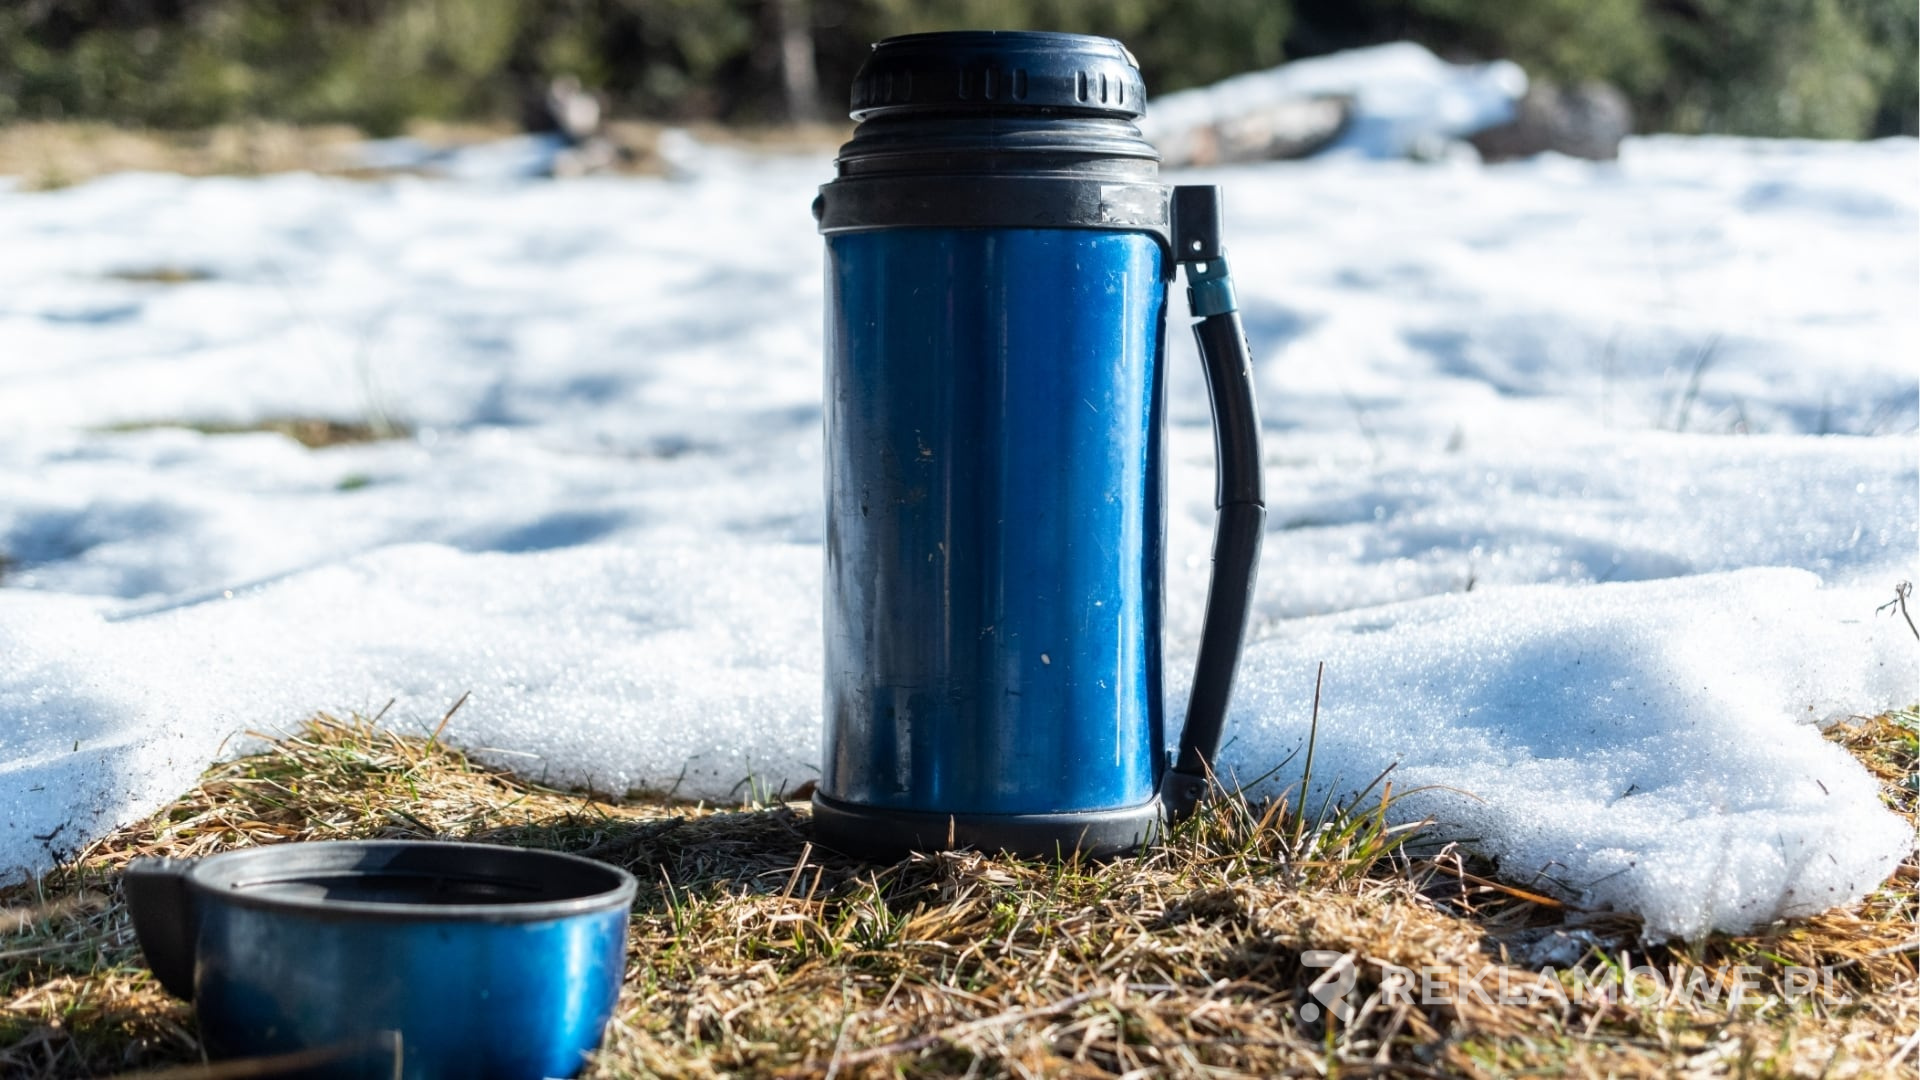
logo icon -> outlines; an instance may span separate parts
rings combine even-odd
[[[1326,969],[1308,986],[1308,993],[1314,1000],[1302,1004],[1298,1012],[1302,1020],[1311,1024],[1327,1012],[1342,1022],[1349,1022],[1355,1013],[1347,997],[1357,983],[1357,971],[1352,954],[1327,950],[1307,950],[1300,954],[1301,965],[1310,969]]]

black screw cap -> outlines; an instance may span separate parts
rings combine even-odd
[[[853,82],[850,116],[857,121],[908,112],[1069,114],[1135,120],[1145,113],[1145,88],[1136,60],[1119,41],[1096,36],[1034,31],[956,31],[899,36],[879,41]]]

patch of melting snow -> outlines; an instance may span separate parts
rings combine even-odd
[[[807,208],[827,161],[711,161],[696,179],[541,183],[116,177],[52,193],[0,192],[0,645],[0,868],[32,871],[181,790],[243,731],[289,729],[315,709],[363,709],[424,730],[471,689],[447,737],[550,781],[718,798],[813,777],[819,751],[820,243]],[[1266,419],[1271,529],[1225,767],[1266,794],[1293,780],[1316,665],[1328,663],[1315,785],[1339,798],[1391,765],[1402,811],[1472,840],[1518,882],[1643,915],[1654,936],[1733,930],[1863,896],[1914,842],[1861,769],[1806,722],[1920,701],[1912,635],[1873,609],[1916,572],[1916,355],[1920,162],[1911,139],[1855,145],[1665,139],[1631,140],[1617,166],[1550,160],[1484,169],[1338,160],[1219,171]],[[1211,446],[1203,382],[1185,334],[1172,333],[1168,611],[1169,707],[1184,703],[1212,528]],[[392,420],[415,437],[310,450],[279,436],[106,427],[160,421],[242,424],[295,416]],[[108,278],[128,266],[196,266],[211,276],[161,289]]]

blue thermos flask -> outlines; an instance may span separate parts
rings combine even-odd
[[[1243,638],[1265,519],[1250,361],[1223,256],[1217,189],[1161,185],[1157,154],[1133,124],[1144,112],[1144,83],[1131,53],[1109,38],[1037,32],[953,32],[892,37],[877,44],[854,82],[851,116],[859,123],[814,207],[826,244],[825,766],[813,800],[816,838],[826,846],[869,858],[962,847],[1037,856],[1108,855],[1139,849],[1167,821],[1187,814],[1207,789]],[[1176,266],[1183,267],[1215,417],[1218,511],[1212,577],[1195,678],[1176,761],[1166,756],[1162,694],[1167,294]]]

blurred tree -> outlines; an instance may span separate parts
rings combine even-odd
[[[1541,0],[1495,6],[1470,0],[1213,0],[1205,5],[1168,0],[273,0],[0,0],[0,119],[86,117],[174,128],[259,116],[305,122],[346,121],[387,133],[416,118],[504,117],[557,74],[572,74],[607,97],[617,114],[761,120],[803,116],[823,86],[836,105],[872,40],[892,33],[963,27],[1060,29],[1118,36],[1133,48],[1155,93],[1334,49],[1411,37],[1454,59],[1507,57],[1554,81],[1606,78],[1629,92],[1646,129],[1845,137],[1915,131],[1920,124],[1920,9],[1913,0]],[[817,68],[809,89],[806,60]]]
[[[1649,94],[1666,128],[1681,131],[1720,131],[1844,139],[1914,129],[1916,8],[1909,0],[1664,0],[1657,16],[1671,58],[1672,76]]]
[[[1885,50],[1889,57],[1870,134],[1876,136],[1920,134],[1920,45],[1920,5],[1908,0],[1843,0],[1843,8],[1851,9],[1869,39]]]
[[[302,121],[345,120],[378,131],[394,130],[410,117],[455,115],[485,110],[503,103],[490,84],[508,56],[519,28],[519,0],[287,0],[271,5],[194,0],[71,0],[18,6],[0,15],[0,66],[15,69],[12,112],[30,117],[93,116],[160,126],[194,126],[258,115]]]
[[[805,0],[776,0],[773,5],[779,42],[787,118],[795,122],[812,122],[820,119],[820,92],[814,52],[814,36],[809,3]]]
[[[1539,0],[1517,5],[1489,5],[1471,0],[1409,0],[1410,36],[1449,42],[1453,49],[1478,58],[1508,57],[1521,61],[1531,74],[1563,83],[1596,78],[1616,83],[1634,94],[1646,93],[1659,85],[1667,69],[1654,23],[1646,17],[1641,0]]]
[[[1511,58],[1536,76],[1567,83],[1596,77],[1616,83],[1630,94],[1644,130],[1853,138],[1874,134],[1913,133],[1920,122],[1915,56],[1920,49],[1920,9],[1910,0],[1532,0],[1524,4],[1491,5],[1468,0],[1293,0],[1296,28],[1287,41],[1289,56],[1311,55],[1402,38],[1417,40],[1454,59]]]

